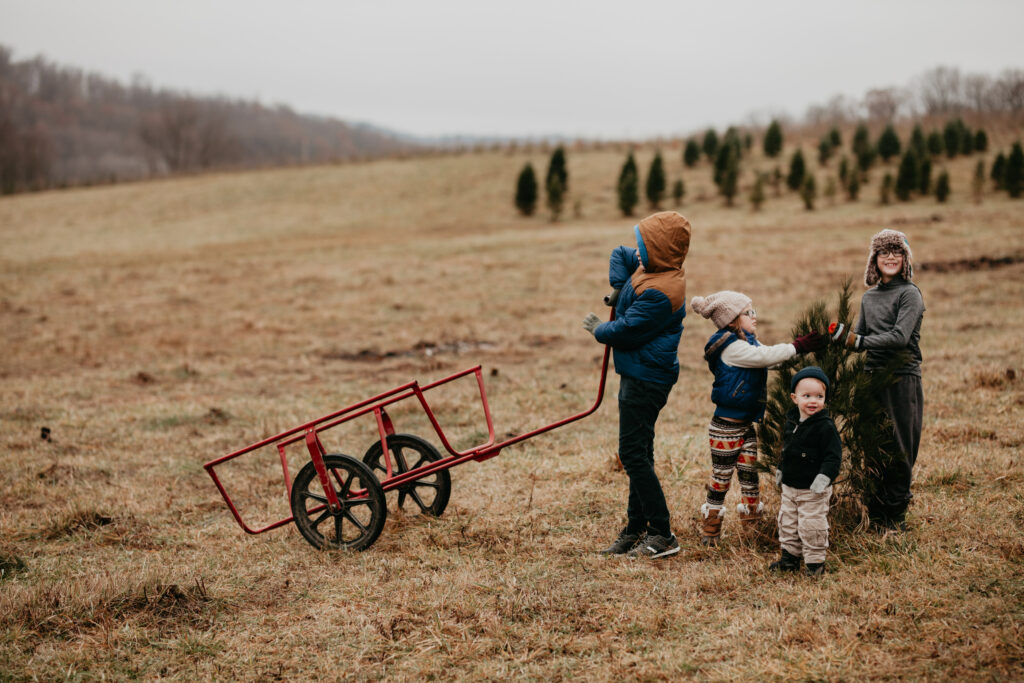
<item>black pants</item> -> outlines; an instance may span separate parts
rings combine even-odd
[[[671,536],[670,516],[660,482],[654,470],[654,454],[653,447],[656,420],[667,399],[672,386],[622,376],[618,395],[619,413],[619,457],[625,471],[629,477],[629,495],[627,511],[628,530],[633,533],[648,532],[663,536]]]
[[[923,419],[923,394],[921,378],[913,375],[903,375],[887,389],[883,399],[888,415],[893,422],[896,454],[890,461],[878,467],[873,478],[871,493],[867,502],[870,514],[877,522],[903,521],[911,497],[912,470],[917,458]]]

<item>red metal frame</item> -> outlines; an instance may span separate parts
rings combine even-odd
[[[592,406],[582,412],[497,443],[492,419],[486,395],[481,365],[475,366],[422,386],[416,381],[406,383],[370,398],[255,443],[206,463],[204,467],[213,480],[238,524],[248,534],[259,534],[292,522],[291,516],[260,528],[252,528],[245,523],[214,469],[224,463],[272,444],[278,449],[283,471],[286,494],[290,498],[291,484],[285,452],[287,446],[304,441],[332,509],[340,505],[333,486],[329,485],[324,459],[325,452],[318,433],[373,412],[382,444],[386,467],[386,478],[380,483],[385,493],[409,482],[472,460],[481,462],[497,455],[506,447],[583,418],[595,412],[602,402],[606,384],[610,347],[605,346],[597,398]],[[455,451],[424,396],[425,392],[471,374],[475,374],[488,431],[488,441],[463,451]],[[418,400],[440,441],[449,455],[401,474],[394,475],[387,438],[396,432],[385,407],[414,397]],[[353,495],[359,496],[360,491],[353,491]]]

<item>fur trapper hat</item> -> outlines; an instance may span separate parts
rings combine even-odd
[[[884,229],[873,236],[864,277],[865,286],[872,287],[882,280],[877,265],[877,258],[880,251],[901,251],[904,256],[902,276],[905,280],[910,281],[913,275],[912,254],[908,239],[904,233],[890,229]]]
[[[735,291],[723,290],[704,297],[696,296],[691,299],[691,308],[705,318],[713,321],[716,326],[720,329],[725,327],[734,320],[745,310],[751,306],[752,300],[744,294]]]

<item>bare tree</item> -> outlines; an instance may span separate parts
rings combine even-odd
[[[926,113],[933,114],[957,113],[963,102],[963,88],[960,70],[954,67],[940,66],[927,71],[917,79],[918,87],[918,94]]]
[[[1005,69],[993,85],[993,98],[999,108],[1013,114],[1018,114],[1024,111],[1024,69]]]
[[[991,78],[982,74],[970,74],[963,78],[963,97],[968,107],[977,112],[984,112],[991,111],[992,107],[992,88],[993,84]]]
[[[857,103],[846,95],[836,94],[825,105],[815,105],[808,108],[804,118],[806,122],[815,125],[842,125],[859,118],[859,108]]]
[[[896,118],[904,104],[909,98],[903,89],[889,87],[869,90],[864,96],[863,105],[869,119],[873,121],[887,123],[892,121]]]
[[[215,167],[228,163],[232,146],[223,117],[220,113],[190,97],[169,99],[157,110],[144,118],[139,133],[143,142],[157,152],[172,172],[184,172]]]
[[[45,188],[50,185],[50,174],[53,158],[53,145],[51,136],[45,126],[38,123],[32,126],[23,128],[18,126],[5,112],[5,108],[0,106],[0,194],[8,194],[26,189],[33,190]]]

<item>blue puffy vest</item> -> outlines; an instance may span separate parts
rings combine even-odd
[[[735,342],[743,340],[733,331],[728,328],[723,328],[712,335],[705,347],[705,358],[714,377],[711,398],[716,407],[715,416],[747,421],[761,421],[765,411],[767,379],[767,368],[742,368],[729,365],[722,361],[721,356],[726,347]],[[755,338],[749,336],[745,343],[760,346]]]

